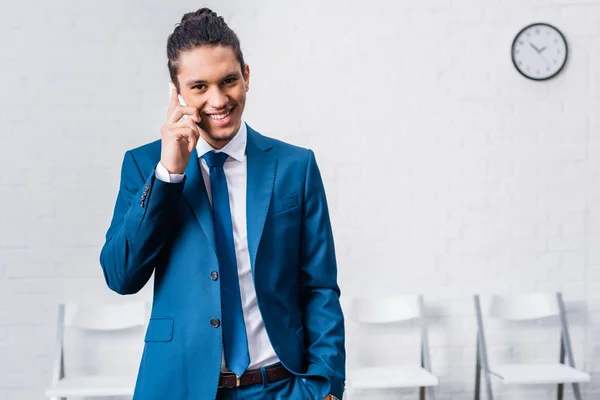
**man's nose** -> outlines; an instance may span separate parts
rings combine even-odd
[[[229,100],[227,95],[219,89],[214,89],[209,93],[208,102],[211,107],[215,110],[221,110],[227,105]]]

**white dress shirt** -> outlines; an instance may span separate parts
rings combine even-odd
[[[251,270],[246,225],[246,198],[247,176],[246,146],[247,140],[247,127],[243,120],[239,131],[220,151],[224,152],[230,157],[225,161],[224,168],[228,188],[232,222],[234,244],[235,248],[242,305],[247,336],[250,359],[249,369],[262,367],[279,361],[267,335],[257,303],[257,299]],[[212,205],[209,168],[206,162],[202,157],[205,153],[216,150],[200,136],[196,147],[200,162],[201,170],[208,197]],[[182,182],[184,174],[169,174],[165,167],[159,163],[156,168],[156,177],[162,181],[172,183]],[[221,370],[229,372],[222,356],[222,363]]]

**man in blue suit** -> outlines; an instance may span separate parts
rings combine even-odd
[[[250,71],[243,59],[238,38],[223,19],[207,8],[185,14],[167,43],[168,65],[173,88],[166,121],[161,130],[161,139],[126,152],[122,166],[120,186],[113,217],[99,258],[108,287],[120,294],[135,294],[146,284],[154,271],[154,299],[134,396],[135,400],[181,400],[328,399],[343,398],[345,375],[344,320],[340,305],[333,237],[323,183],[312,151],[263,136],[241,120],[249,84]]]

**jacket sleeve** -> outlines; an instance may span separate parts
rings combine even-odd
[[[340,292],[337,282],[337,269],[333,237],[323,183],[313,152],[309,150],[305,187],[305,196],[301,240],[300,273],[300,302],[303,313],[303,322],[308,344],[306,357],[308,361],[307,374],[326,378],[306,381],[311,385],[315,385],[317,393],[324,396],[330,393],[341,399],[345,383],[345,348],[344,319],[339,300]]]
[[[161,251],[166,241],[178,200],[182,194],[185,180],[179,183],[167,183],[156,178],[154,169],[144,177],[132,153],[128,150],[125,154],[122,166],[120,184],[113,215],[100,256],[100,262],[108,288],[120,294],[132,294],[138,292],[149,280],[156,264],[160,259]]]

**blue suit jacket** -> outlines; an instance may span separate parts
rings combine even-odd
[[[210,204],[194,149],[182,183],[165,183],[155,178],[155,168],[160,159],[161,144],[159,140],[124,153],[121,181],[113,216],[100,257],[106,283],[114,291],[121,294],[136,294],[155,272],[154,299],[135,391],[135,400],[206,400],[215,398],[221,366],[222,330],[211,326],[211,318],[221,318],[219,281],[211,281],[211,271],[219,271]],[[309,386],[319,399],[329,393],[342,397],[345,375],[344,320],[340,305],[334,244],[323,183],[312,151],[263,136],[248,126],[247,155],[247,230],[249,250],[258,303],[268,336],[281,363],[293,373],[306,378]]]

